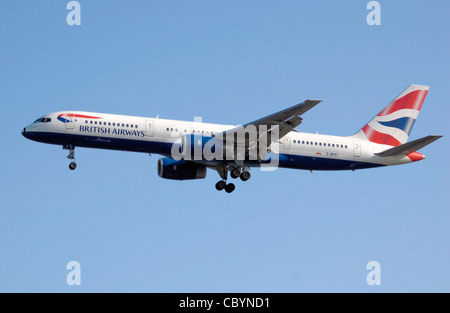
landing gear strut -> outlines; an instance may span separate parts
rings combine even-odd
[[[75,146],[71,145],[64,145],[62,149],[69,150],[69,154],[67,156],[68,159],[73,161],[69,164],[69,169],[71,170],[75,170],[77,166],[76,162],[75,161]]]

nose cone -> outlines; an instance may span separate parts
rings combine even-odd
[[[22,131],[22,134],[25,138],[33,140],[33,133],[28,126],[26,127],[24,127]]]
[[[413,152],[407,155],[409,159],[413,162],[419,161],[425,159],[425,155],[422,154],[417,152]]]

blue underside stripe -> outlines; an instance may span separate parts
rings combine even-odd
[[[83,147],[138,152],[159,154],[169,157],[171,152],[172,144],[168,143],[151,141],[111,138],[100,137],[81,135],[64,134],[43,132],[27,132],[26,137],[32,140],[45,143],[60,145],[72,145],[76,147]],[[385,165],[372,163],[318,157],[284,154],[278,155],[278,167],[295,169],[316,170],[338,170],[361,169],[379,167]],[[249,161],[244,164],[251,167],[257,167],[261,165],[256,161]],[[269,163],[269,161],[263,163]]]

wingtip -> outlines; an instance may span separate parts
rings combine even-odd
[[[305,100],[305,102],[309,102],[312,101],[317,102],[321,102],[324,100],[318,99],[307,99],[309,100]]]

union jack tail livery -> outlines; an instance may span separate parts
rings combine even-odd
[[[358,132],[354,136],[361,139],[367,140],[374,143],[393,146],[398,146],[407,142],[411,130],[417,118],[430,86],[414,85],[410,85],[385,108]]]

